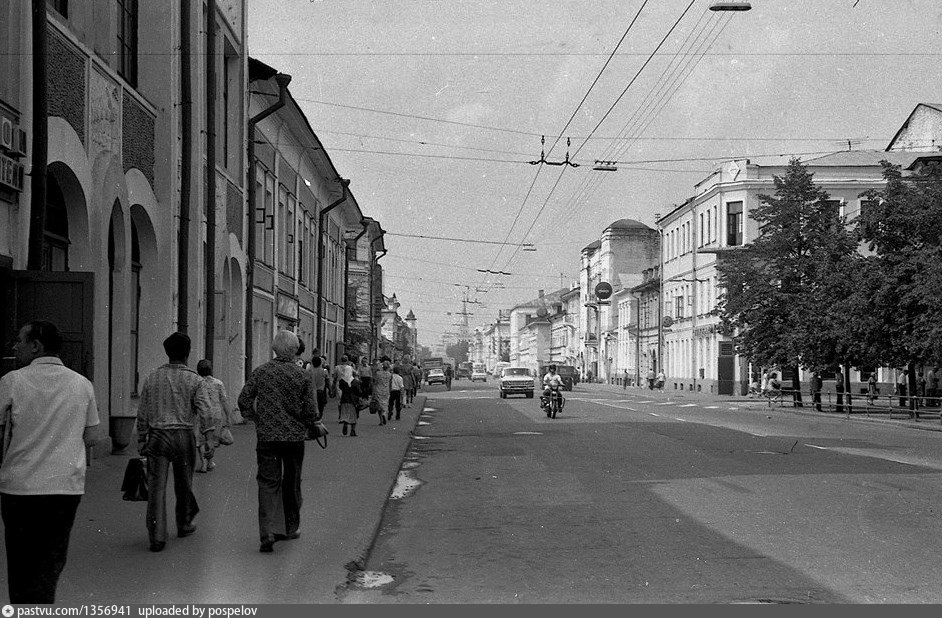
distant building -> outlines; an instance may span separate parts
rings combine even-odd
[[[888,145],[885,151],[942,152],[942,104],[920,103],[914,109]]]

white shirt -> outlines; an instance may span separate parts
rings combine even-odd
[[[80,495],[84,493],[86,462],[83,434],[85,428],[100,424],[92,383],[88,379],[64,366],[59,358],[46,356],[34,359],[30,365],[0,377],[0,424],[12,424],[12,434],[9,447],[0,466],[0,493],[19,495],[35,495],[58,494]]]
[[[390,390],[402,390],[404,386],[404,381],[401,375],[393,373],[391,379],[391,383]]]
[[[551,385],[561,386],[565,383],[562,378],[558,373],[556,374],[547,373],[543,378],[543,384],[547,386],[553,386]]]

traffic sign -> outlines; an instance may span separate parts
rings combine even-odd
[[[612,286],[607,282],[602,281],[595,288],[595,295],[598,299],[603,300],[610,298],[613,292]]]

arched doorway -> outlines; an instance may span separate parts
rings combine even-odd
[[[107,252],[108,277],[107,290],[108,295],[107,314],[107,365],[108,387],[108,414],[110,421],[110,432],[114,448],[119,451],[128,445],[130,438],[126,416],[123,411],[127,409],[127,399],[130,394],[129,388],[127,329],[130,300],[128,286],[127,269],[128,261],[125,217],[120,202],[115,200],[109,217]]]

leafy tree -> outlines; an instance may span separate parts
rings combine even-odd
[[[799,406],[801,401],[798,367],[819,368],[847,358],[853,350],[841,344],[843,332],[834,325],[841,322],[842,291],[855,254],[857,242],[826,192],[813,183],[813,176],[798,159],[791,159],[782,177],[774,177],[775,195],[759,195],[759,203],[749,214],[760,225],[760,235],[755,241],[726,254],[718,261],[719,283],[724,289],[718,308],[724,327],[734,333],[738,352],[760,365],[787,367],[793,370],[792,386]]]
[[[469,343],[468,341],[459,341],[458,343],[450,345],[446,347],[446,355],[454,359],[455,363],[458,364],[468,361]]]
[[[860,289],[856,297],[862,315],[867,319],[869,352],[885,366],[907,367],[909,371],[909,393],[915,393],[917,365],[938,362],[942,357],[942,232],[942,169],[937,165],[926,165],[910,176],[903,176],[899,167],[883,161],[883,175],[887,183],[882,191],[873,190],[863,194],[869,199],[859,218],[858,232],[871,254],[864,257],[860,277]]]

